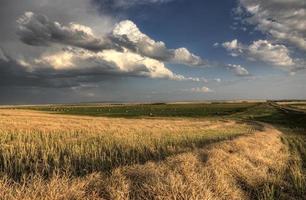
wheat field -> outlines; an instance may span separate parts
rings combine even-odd
[[[216,141],[252,132],[253,128],[245,124],[238,124],[232,121],[187,120],[183,119],[119,119],[66,116],[45,114],[31,111],[26,111],[2,110],[0,122],[1,130],[1,137],[0,141],[1,147],[0,171],[12,178],[18,180],[24,175],[39,174],[48,178],[57,172],[66,172],[75,176],[85,175],[90,172],[99,171],[108,171],[115,167],[130,164],[143,163],[149,160],[161,160],[170,155],[188,151],[194,148]]]
[[[305,175],[303,169],[303,161],[300,156],[304,144],[300,137],[287,136],[270,125],[264,123],[252,122],[229,117],[208,117],[202,118],[162,117],[117,118],[63,115],[30,110],[16,109],[0,109],[0,200],[39,199],[54,200],[77,199],[116,199],[120,200],[137,199],[237,199],[302,199],[305,194]]]

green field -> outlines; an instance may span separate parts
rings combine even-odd
[[[121,117],[196,117],[227,116],[235,113],[244,111],[251,107],[257,106],[260,103],[249,103],[219,103],[179,104],[157,104],[115,105],[100,105],[102,106],[88,105],[83,106],[77,105],[62,105],[40,106],[20,107],[23,109],[30,109],[42,111],[48,111],[61,114],[81,115],[94,116]]]

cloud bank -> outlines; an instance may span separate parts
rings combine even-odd
[[[33,13],[34,12],[25,12],[23,16],[22,16],[17,20],[18,26],[17,34],[19,35],[21,41],[29,45],[38,46],[48,46],[52,43],[56,43],[66,45],[70,45],[94,51],[100,51],[104,49],[108,49],[112,48],[111,43],[107,38],[102,37],[98,38],[93,34],[93,30],[89,27],[80,24],[74,23],[70,23],[67,27],[55,21],[50,21],[46,16]]]
[[[18,31],[17,33],[22,41],[27,44],[35,46],[51,45],[49,44],[54,43],[65,45],[69,45],[82,48],[93,51],[102,51],[106,49],[115,49],[124,52],[126,49],[142,56],[158,60],[164,62],[169,62],[194,66],[204,65],[206,63],[199,57],[189,52],[186,48],[172,49],[167,48],[164,42],[160,41],[156,41],[140,31],[136,24],[129,20],[125,20],[120,22],[115,25],[111,33],[100,36],[96,36],[91,28],[77,23],[70,23],[67,27],[55,21],[51,21],[44,15],[35,14],[32,12],[27,12],[17,20],[18,26]]]
[[[173,72],[164,65],[167,63],[177,63],[190,66],[199,66],[205,63],[200,57],[193,54],[185,48],[171,49],[167,48],[164,42],[154,40],[140,31],[138,27],[132,21],[126,20],[116,23],[110,31],[103,34],[97,34],[93,28],[79,23],[71,22],[67,24],[50,20],[47,16],[30,12],[25,12],[22,16],[17,19],[17,34],[21,42],[34,47],[43,47],[46,49],[37,56],[16,58],[10,56],[2,50],[0,52],[0,66],[2,82],[11,83],[14,85],[21,85],[25,82],[30,85],[48,87],[68,87],[81,85],[85,83],[98,82],[113,77],[141,77],[165,79],[180,81],[187,80],[185,81],[205,82],[205,79],[193,77],[187,77]],[[15,80],[18,76],[20,81],[7,81],[10,80]]]

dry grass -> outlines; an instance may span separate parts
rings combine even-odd
[[[287,148],[282,143],[280,139],[280,133],[272,129],[268,129],[264,132],[257,133],[251,136],[242,137],[228,142],[224,142],[208,150],[204,149],[172,157],[161,163],[148,163],[144,165],[138,165],[116,169],[105,183],[101,182],[105,189],[107,199],[210,199],[251,199],[260,198],[258,193],[267,183],[275,181],[274,176],[282,174],[285,169],[288,158]],[[122,180],[118,186],[117,180]]]
[[[290,158],[289,160],[285,178],[285,182],[284,187],[286,187],[287,193],[285,197],[282,199],[306,199],[306,136],[295,133],[296,134],[293,133],[283,136],[283,140],[285,144],[289,147],[290,153]]]
[[[68,173],[74,176],[79,176],[98,171],[108,171],[116,167],[140,163],[144,163],[150,160],[162,160],[169,156],[189,151],[213,142],[231,138],[240,135],[250,133],[254,130],[251,126],[244,124],[239,124],[232,121],[185,119],[122,119],[67,116],[39,113],[41,112],[10,110],[1,110],[0,119],[0,167],[0,173],[16,180],[20,180],[24,175],[39,174],[46,178],[52,177],[54,173]]]
[[[41,150],[53,152],[57,155],[55,148],[72,147],[69,155],[85,156],[89,161],[95,154],[101,151],[100,146],[108,147],[112,151],[115,147],[104,142],[110,141],[121,145],[123,157],[127,157],[126,151],[131,147],[139,148],[139,152],[152,148],[155,153],[161,146],[170,152],[174,149],[175,154],[167,154],[164,158],[153,161],[151,154],[146,154],[147,159],[145,163],[137,162],[112,168],[109,173],[100,171],[81,177],[60,174],[51,176],[47,179],[40,175],[25,176],[18,182],[12,181],[11,176],[4,171],[0,183],[0,199],[14,200],[19,199],[103,199],[180,199],[251,199],[264,198],[271,193],[266,187],[268,183],[275,183],[286,169],[289,155],[287,147],[283,144],[280,138],[280,133],[271,127],[267,127],[264,131],[259,132],[209,146],[197,145],[197,141],[205,141],[215,137],[222,138],[226,135],[239,135],[246,132],[250,134],[250,127],[244,124],[239,124],[229,121],[185,119],[118,119],[79,117],[52,115],[25,111],[4,111],[0,113],[1,139],[1,155],[11,155],[10,159],[14,159],[14,151],[10,154],[10,149],[25,150],[24,158],[32,158],[28,155],[36,155],[37,148],[24,149],[29,145],[36,145],[42,142],[38,147],[50,146]],[[99,141],[93,148],[81,148],[85,141]],[[45,134],[48,139],[44,142]],[[35,137],[38,132],[41,136]],[[101,154],[96,157],[101,159]],[[117,155],[111,158],[117,159]]]
[[[180,118],[149,118],[135,119],[117,118],[97,117],[75,116],[60,115],[54,114],[49,114],[37,111],[19,110],[10,110],[0,109],[0,124],[2,128],[1,131],[36,132],[61,132],[63,131],[68,132],[81,131],[89,133],[102,133],[106,132],[110,133],[112,132],[117,135],[144,132],[147,134],[164,134],[165,131],[175,134],[178,132],[191,131],[199,131],[218,128],[225,129],[232,126],[235,122],[227,120],[223,121],[197,119],[193,118],[192,119]]]

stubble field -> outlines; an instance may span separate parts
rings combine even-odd
[[[0,108],[0,199],[305,199],[306,126],[304,113],[280,108],[273,103],[254,103],[176,104],[134,105],[62,105],[10,107]]]

